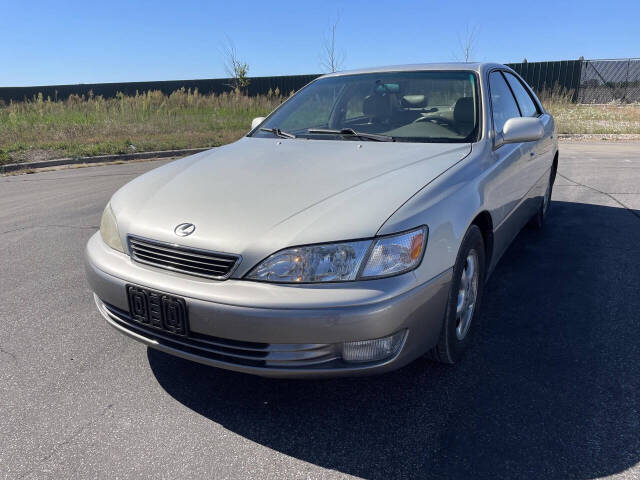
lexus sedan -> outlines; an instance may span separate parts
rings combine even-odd
[[[547,214],[559,156],[553,119],[520,76],[504,65],[463,63],[398,66],[323,75],[296,93],[267,117],[254,119],[250,133],[235,143],[177,160],[136,178],[116,192],[104,210],[99,231],[88,241],[85,266],[98,310],[112,327],[140,342],[167,353],[220,368],[273,377],[315,377],[380,373],[396,369],[424,355],[445,363],[457,363],[472,342],[485,282],[509,244],[526,223],[541,229]]]

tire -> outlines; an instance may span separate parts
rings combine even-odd
[[[555,164],[550,173],[549,180],[546,191],[540,206],[537,212],[531,219],[529,222],[529,226],[534,229],[539,230],[543,228],[545,220],[548,216],[551,203],[551,197],[556,175],[556,171]]]
[[[464,352],[470,345],[474,330],[472,327],[479,313],[484,287],[486,267],[486,261],[485,248],[482,233],[476,225],[472,225],[465,234],[459,250],[453,270],[453,274],[445,316],[438,343],[428,355],[430,359],[443,363],[454,364],[460,360]],[[470,312],[465,309],[465,302],[467,302],[472,294],[475,298]],[[474,262],[475,257],[475,273],[470,278],[468,273]],[[475,277],[475,296],[472,290]],[[466,279],[463,281],[463,273]]]

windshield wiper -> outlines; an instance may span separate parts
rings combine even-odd
[[[363,132],[358,132],[351,128],[335,129],[315,129],[311,128],[306,131],[312,134],[330,134],[352,136],[357,137],[362,139],[366,139],[376,141],[391,142],[396,141],[394,137],[386,135],[365,133]]]
[[[285,138],[292,139],[296,138],[296,135],[290,133],[282,130],[278,128],[260,128],[261,131],[272,133],[277,136],[281,138]]]

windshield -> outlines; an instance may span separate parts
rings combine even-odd
[[[318,139],[367,140],[366,134],[383,135],[394,141],[417,142],[472,142],[476,140],[478,129],[478,116],[477,83],[475,74],[469,71],[414,71],[348,75],[324,78],[315,81],[300,91],[273,113],[251,136],[268,138],[284,133],[300,138]]]

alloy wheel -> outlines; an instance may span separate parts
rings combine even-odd
[[[471,250],[467,256],[464,268],[461,274],[456,311],[456,335],[459,340],[463,340],[468,333],[475,308],[478,293],[479,267],[478,255],[475,250]]]

